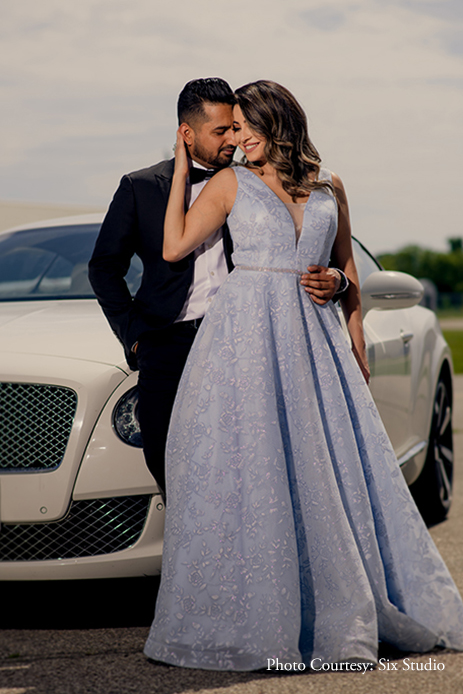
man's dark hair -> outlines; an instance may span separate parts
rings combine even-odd
[[[236,101],[233,91],[227,82],[220,78],[202,78],[189,81],[182,90],[178,98],[177,109],[179,125],[185,122],[191,125],[197,120],[205,118],[205,113],[203,105],[206,103],[217,104],[227,104],[234,105]]]

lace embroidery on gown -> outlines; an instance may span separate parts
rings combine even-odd
[[[269,657],[284,662],[341,662],[353,658],[376,662],[379,639],[406,651],[425,652],[437,645],[463,650],[463,607],[459,594],[414,504],[377,410],[331,304],[317,306],[300,286],[298,274],[312,264],[327,265],[337,229],[337,205],[330,191],[314,190],[304,207],[301,235],[296,244],[293,220],[287,207],[252,171],[237,166],[238,192],[228,222],[234,245],[234,269],[218,292],[200,328],[181,381],[173,413],[167,447],[167,505],[162,576],[154,621],[144,651],[151,658],[182,666],[207,669],[248,670],[267,668]]]

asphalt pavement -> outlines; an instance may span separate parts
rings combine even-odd
[[[440,650],[424,655],[401,653],[384,648],[380,650],[381,665],[375,670],[366,672],[291,673],[275,671],[252,673],[225,673],[184,669],[150,663],[143,657],[142,650],[152,616],[158,581],[154,578],[128,581],[73,582],[34,584],[2,584],[0,608],[0,694],[312,694],[350,694],[379,693],[434,694],[438,692],[463,693],[463,654]],[[448,520],[431,529],[431,533],[459,588],[463,594],[463,375],[455,378],[455,416],[454,421],[456,457],[454,499]]]

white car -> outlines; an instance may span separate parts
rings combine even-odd
[[[101,222],[101,216],[85,216],[30,225],[0,234],[0,430],[0,580],[33,580],[125,577],[158,574],[161,566],[164,504],[156,484],[144,463],[136,414],[138,376],[125,363],[123,351],[96,302],[87,278],[87,266]],[[433,312],[419,306],[423,286],[408,274],[384,272],[359,242],[354,242],[365,310],[365,332],[372,375],[371,388],[405,476],[426,519],[432,523],[444,518],[450,505],[452,470],[452,359]],[[136,290],[143,269],[136,256],[126,278],[133,294]]]

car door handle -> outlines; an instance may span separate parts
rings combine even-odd
[[[404,344],[406,344],[414,337],[414,333],[410,332],[407,332],[407,333],[402,330],[401,329],[400,334],[401,338]]]

